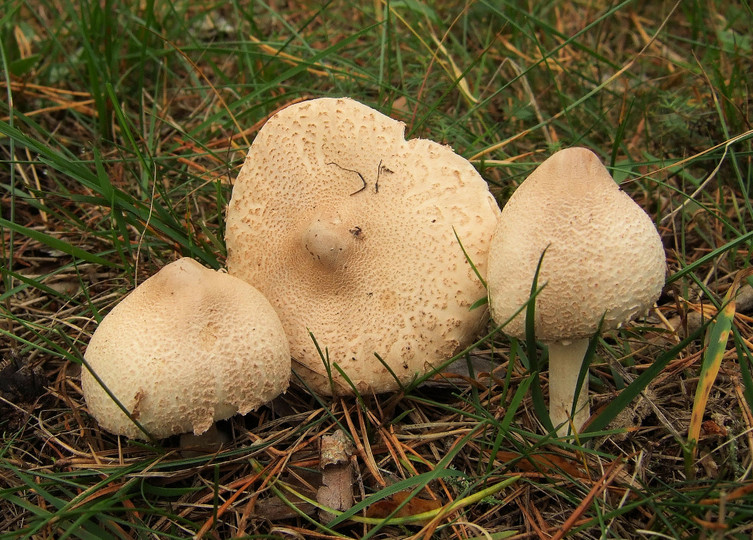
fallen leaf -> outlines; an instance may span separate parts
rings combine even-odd
[[[375,518],[385,518],[393,513],[407,498],[412,491],[402,491],[369,505],[365,512],[366,517]],[[416,495],[403,505],[393,517],[406,517],[424,513],[441,508],[442,504],[440,501],[421,498]],[[426,522],[431,521],[427,519]]]
[[[252,514],[274,522],[288,519],[299,518],[301,512],[314,517],[318,510],[314,504],[307,502],[290,492],[283,490],[285,501],[275,496],[267,498],[260,498],[253,507]],[[310,499],[315,497],[317,486],[321,486],[321,472],[311,469],[298,469],[295,474],[284,474],[281,479],[282,483],[293,489],[298,493]],[[295,509],[289,507],[294,505]]]
[[[256,516],[261,517],[272,522],[280,521],[290,519],[299,518],[301,513],[313,516],[317,510],[314,505],[291,496],[287,502],[275,497],[260,500],[256,503],[253,514]],[[289,507],[290,503],[299,510],[297,511]]]
[[[703,431],[705,435],[710,436],[719,435],[717,436],[727,437],[727,430],[712,420],[705,420],[701,426]]]
[[[524,457],[520,454],[515,452],[502,451],[498,451],[495,458],[503,462],[517,462],[511,466],[514,471],[529,472],[540,472],[545,473],[549,472],[562,473],[575,477],[582,477],[584,476],[573,462],[561,456],[554,454],[537,454]]]

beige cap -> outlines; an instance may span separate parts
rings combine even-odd
[[[228,418],[238,412],[245,414],[276,397],[287,388],[290,374],[290,359],[286,336],[275,311],[258,291],[238,278],[205,268],[194,260],[183,258],[168,265],[140,285],[118,304],[99,324],[85,353],[85,359],[109,389],[155,439],[191,431],[197,434],[204,432],[217,420]],[[107,394],[87,369],[82,368],[83,392],[90,412],[105,430],[135,438],[146,437]]]
[[[651,219],[615,182],[595,154],[584,148],[570,148],[556,153],[546,160],[519,186],[503,209],[500,223],[493,237],[489,258],[488,286],[492,316],[499,325],[507,320],[528,300],[537,265],[542,252],[549,246],[543,259],[538,284],[547,284],[536,300],[536,337],[546,343],[586,338],[594,334],[603,315],[603,330],[615,328],[647,310],[658,298],[665,280],[666,264],[661,240]],[[503,329],[507,333],[521,338],[525,333],[525,315],[524,311]]]
[[[487,317],[486,309],[468,309],[486,293],[466,259],[453,232],[453,227],[483,277],[490,239],[500,213],[487,185],[470,163],[445,146],[424,139],[405,140],[403,124],[351,99],[321,98],[289,106],[272,117],[258,133],[234,186],[227,217],[228,270],[261,290],[276,309],[289,337],[295,370],[320,393],[332,393],[326,371],[309,332],[361,391],[390,392],[399,386],[374,355],[379,354],[403,384],[470,344]],[[352,392],[332,366],[336,394]]]

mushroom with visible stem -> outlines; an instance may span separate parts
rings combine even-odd
[[[238,412],[244,414],[273,399],[288,387],[290,372],[290,355],[286,336],[276,313],[264,297],[250,285],[230,275],[205,268],[194,260],[183,258],[168,265],[142,283],[105,316],[96,329],[85,352],[86,369],[82,369],[82,390],[89,410],[101,427],[113,433],[143,439],[148,435],[156,439],[189,432],[199,435],[210,429],[215,421],[228,418]]]
[[[529,298],[531,284],[538,268],[538,283],[546,285],[535,297],[535,335],[549,348],[549,381],[550,417],[559,435],[566,435],[571,425],[579,432],[590,416],[587,385],[580,391],[574,409],[573,404],[579,374],[591,338],[597,331],[614,329],[649,309],[659,296],[665,280],[666,262],[661,240],[651,219],[630,197],[621,190],[595,154],[589,150],[577,147],[559,151],[543,162],[516,190],[504,208],[490,248],[487,279],[492,316],[498,323],[510,319]],[[525,336],[525,311],[503,328],[510,336]]]
[[[469,309],[486,291],[463,253],[454,231],[483,277],[490,238],[501,213],[486,184],[473,166],[446,146],[424,139],[405,140],[403,124],[351,99],[320,98],[291,105],[275,114],[260,130],[235,182],[227,214],[226,233],[229,272],[258,288],[275,307],[289,336],[294,369],[313,390],[326,394],[368,393],[394,391],[469,345],[488,319],[488,309]],[[316,346],[325,351],[332,364],[329,370],[324,365]]]

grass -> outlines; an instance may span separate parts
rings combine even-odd
[[[753,236],[751,94],[753,12],[747,4],[716,1],[666,3],[382,2],[221,2],[8,0],[0,11],[0,175],[2,248],[0,416],[0,538],[227,538],[330,538],[749,538],[753,527],[753,338],[750,300],[726,296],[733,286],[747,290]],[[277,109],[296,100],[331,95],[353,97],[407,123],[407,134],[445,142],[474,163],[502,205],[533,168],[557,148],[581,144],[596,150],[625,190],[653,217],[666,247],[670,275],[663,296],[648,317],[598,339],[589,374],[595,417],[581,445],[555,438],[541,425],[546,385],[545,352],[533,342],[519,343],[493,330],[459,361],[464,375],[449,372],[395,395],[320,400],[297,384],[267,408],[221,423],[232,438],[217,454],[183,455],[172,438],[150,446],[101,432],[87,413],[79,385],[80,360],[97,322],[135,285],[178,256],[190,256],[215,269],[224,266],[223,215],[233,179],[258,128]],[[344,515],[326,520],[293,493],[309,497],[319,481],[317,440],[341,426],[356,442],[356,505]],[[362,511],[399,490],[446,505],[415,524],[396,517],[365,517]]]

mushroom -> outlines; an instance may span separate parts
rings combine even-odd
[[[198,435],[209,429],[215,421],[228,418],[237,412],[244,414],[273,399],[287,388],[290,374],[290,359],[286,336],[276,313],[263,296],[249,284],[228,274],[207,269],[192,259],[182,258],[166,266],[135,289],[102,319],[91,339],[85,355],[88,366],[117,399],[151,436],[158,439],[190,431]],[[145,434],[122,411],[88,369],[82,370],[82,389],[89,410],[104,430],[134,438],[145,438]]]
[[[390,392],[465,348],[488,319],[487,309],[470,309],[486,292],[463,253],[463,247],[483,277],[490,239],[500,212],[484,181],[470,163],[447,147],[425,139],[404,140],[405,125],[351,99],[320,98],[288,106],[270,118],[257,134],[235,183],[227,214],[228,271],[257,287],[275,307],[289,338],[295,371],[313,390],[325,395],[354,393],[351,384],[360,392]],[[336,363],[347,374],[348,382],[332,364]]]
[[[535,335],[549,347],[549,381],[550,417],[559,435],[567,434],[570,418],[575,429],[579,431],[590,415],[586,387],[579,393],[577,404],[572,408],[578,377],[590,338],[598,331],[617,328],[648,309],[658,298],[665,280],[666,264],[662,242],[651,219],[616,183],[594,153],[584,148],[570,148],[556,153],[546,160],[519,186],[503,209],[500,223],[494,234],[489,254],[488,285],[492,317],[499,325],[508,320],[529,300],[532,282],[540,259],[541,263],[538,284],[546,284],[535,300]],[[510,335],[521,338],[525,335],[525,309],[503,329]]]

